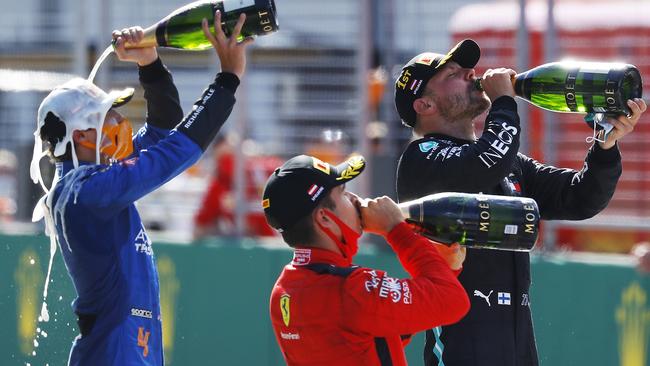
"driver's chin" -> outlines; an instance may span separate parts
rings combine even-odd
[[[486,111],[486,110],[490,108],[491,104],[490,100],[489,99],[486,94],[482,94],[478,97],[474,97],[476,96],[472,95],[470,101],[473,106],[475,106],[474,111],[474,116],[472,117],[475,117]]]

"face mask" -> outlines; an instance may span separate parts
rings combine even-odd
[[[332,212],[326,209],[324,209],[325,214],[338,226],[342,234],[343,239],[342,241],[337,238],[332,231],[326,228],[319,223],[318,224],[321,229],[334,241],[339,249],[343,254],[344,257],[351,263],[353,256],[358,252],[358,240],[361,236],[361,234],[355,231],[342,221]]]
[[[603,143],[606,141],[607,137],[613,129],[613,125],[610,124],[605,117],[605,113],[588,113],[584,118],[585,122],[593,128],[593,132],[592,136],[585,139],[587,143],[591,143],[595,141]],[[604,130],[603,138],[599,140],[598,135],[600,130]]]
[[[108,116],[102,127],[102,137],[100,143],[100,152],[110,157],[115,160],[119,160],[127,157],[132,154],[133,150],[132,137],[132,128],[128,119],[121,119],[119,120],[115,117]],[[78,144],[91,149],[96,149],[96,145],[88,141],[83,141]]]

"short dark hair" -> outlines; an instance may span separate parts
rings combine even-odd
[[[301,244],[309,244],[314,242],[316,237],[316,230],[312,218],[313,212],[321,208],[325,208],[333,210],[337,207],[331,196],[332,191],[330,191],[309,214],[305,216],[295,223],[291,228],[284,230],[281,234],[285,242],[291,247],[295,247]]]
[[[52,162],[58,162],[70,160],[72,159],[71,150],[71,143],[67,143],[65,154],[58,157],[54,156],[54,150],[58,142],[61,142],[66,135],[66,124],[57,116],[49,111],[45,118],[45,122],[39,131],[41,140],[47,143],[48,147],[48,154]]]

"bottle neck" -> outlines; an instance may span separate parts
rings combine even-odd
[[[412,217],[411,210],[412,212],[411,207],[413,206],[413,202],[404,202],[397,205],[402,213],[403,217],[408,220],[416,220],[417,218]]]
[[[531,96],[526,97],[524,90],[525,90],[524,85],[527,75],[528,71],[525,72],[517,74],[513,77],[511,79],[515,93],[515,95],[525,99],[529,99],[530,97]]]
[[[144,37],[141,42],[136,45],[129,43],[128,42],[124,45],[126,49],[155,47],[159,46],[157,41],[156,34],[157,24],[149,27],[144,30]]]
[[[514,89],[515,89],[515,94],[518,96],[523,97],[523,89],[521,88],[523,84],[523,82],[526,72],[519,74],[514,75],[516,76],[511,77],[511,81]],[[482,80],[481,76],[475,80],[475,85],[476,89],[483,91],[483,88],[481,84]],[[521,93],[517,90],[520,89]]]

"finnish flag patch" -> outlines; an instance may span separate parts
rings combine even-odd
[[[498,304],[501,305],[511,305],[511,294],[508,292],[498,292],[498,298],[497,296]]]

